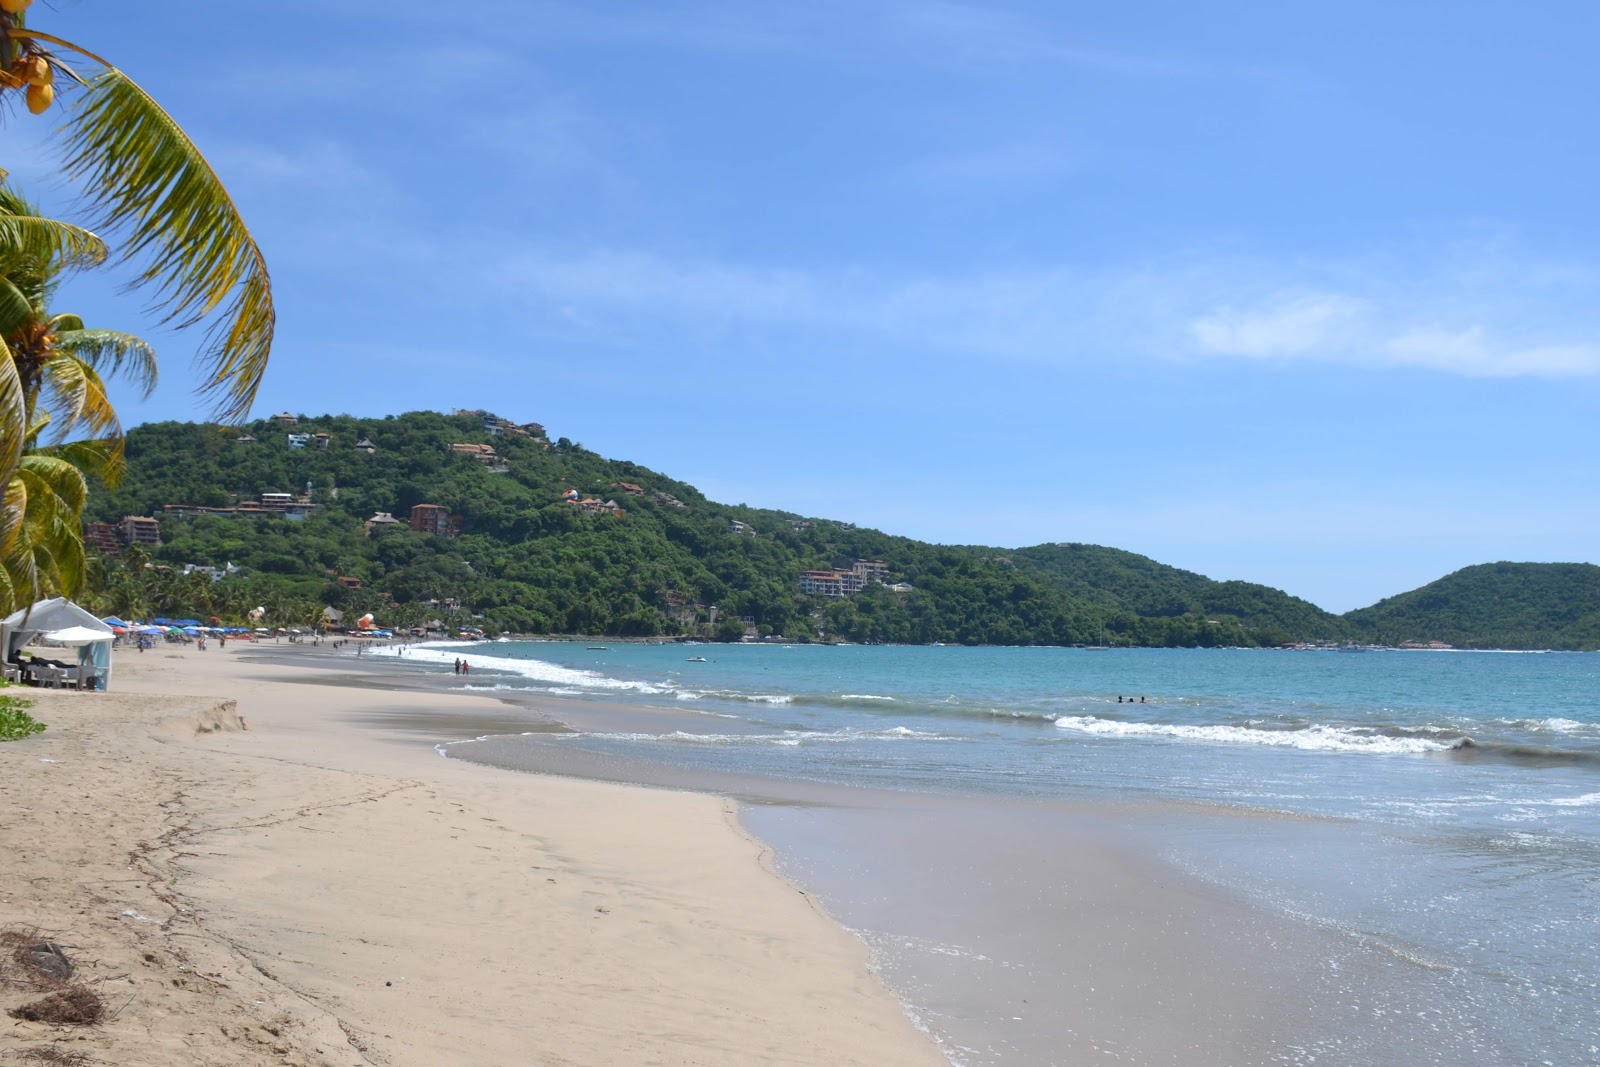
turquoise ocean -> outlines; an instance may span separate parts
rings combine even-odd
[[[525,739],[676,768],[889,791],[1009,812],[1091,807],[1119,812],[1119,842],[1305,936],[1315,962],[1285,961],[1292,997],[1317,1009],[1218,1056],[1141,1053],[1133,1030],[1095,1046],[1111,1062],[1600,1064],[1600,654],[908,647],[609,645],[506,641],[410,647],[402,658],[412,670],[449,672],[458,655],[472,663],[462,688],[667,709],[658,727],[635,715],[623,727]],[[890,850],[853,839],[842,818],[777,807],[747,812],[746,825],[777,846],[785,873],[811,888],[874,949],[880,969],[955,1063],[1053,1063],[1066,1024],[1007,1015],[1022,1037],[1003,1037],[978,987],[1001,988],[1025,972],[1045,1003],[1073,963],[1016,937],[1019,909],[973,922],[972,907],[885,908],[921,895],[928,870],[882,870]],[[949,879],[981,877],[953,860]]]

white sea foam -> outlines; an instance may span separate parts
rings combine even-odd
[[[1357,729],[1317,725],[1291,730],[1268,730],[1232,725],[1187,725],[1120,721],[1090,716],[1064,716],[1055,720],[1056,727],[1095,736],[1118,737],[1152,737],[1226,744],[1246,744],[1318,751],[1345,751],[1384,754],[1413,754],[1447,750],[1453,747],[1451,743],[1415,737],[1394,737]]]
[[[1550,799],[1547,803],[1553,806],[1570,807],[1586,807],[1600,805],[1600,791],[1575,797]]]
[[[843,694],[841,699],[856,700],[894,702],[897,698],[890,696],[886,696],[870,694]]]
[[[568,738],[581,736],[609,740],[661,742],[676,744],[727,746],[735,745],[797,747],[806,744],[831,744],[860,741],[891,740],[954,741],[960,738],[938,733],[914,730],[906,727],[895,727],[886,730],[873,731],[850,728],[832,731],[810,730],[786,730],[781,733],[704,733],[685,731],[675,731],[663,733],[627,732],[601,732],[558,735]]]
[[[484,644],[468,642],[445,642],[407,648],[405,654],[406,660],[446,664],[463,657],[483,670],[492,670],[516,674],[537,682],[551,683],[562,688],[549,688],[549,692],[576,695],[584,692],[605,691],[632,691],[647,694],[660,694],[674,691],[675,686],[671,682],[656,683],[613,678],[595,671],[566,667],[540,660],[513,659],[483,654]],[[373,654],[399,656],[399,649],[373,649]],[[475,648],[480,654],[475,657],[470,654]]]

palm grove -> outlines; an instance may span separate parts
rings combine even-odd
[[[0,600],[8,612],[43,595],[84,596],[96,577],[81,534],[90,478],[114,486],[121,475],[125,441],[110,395],[113,383],[148,392],[157,379],[156,353],[137,336],[84,320],[56,303],[60,284],[74,273],[122,263],[133,271],[133,283],[154,293],[154,305],[170,326],[202,328],[200,391],[226,420],[246,414],[266,366],[275,324],[270,282],[263,256],[216,174],[180,126],[124,72],[87,48],[28,26],[29,0],[0,0],[0,103],[22,102],[41,122],[63,113],[63,168],[87,203],[87,219],[47,217],[0,172],[0,475],[6,482],[0,515]]]

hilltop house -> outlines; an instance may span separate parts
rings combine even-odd
[[[285,426],[293,426],[298,424],[298,417],[291,413],[286,411],[274,415],[270,417],[270,421]]]
[[[494,465],[498,463],[500,458],[493,447],[486,444],[464,443],[453,443],[448,447],[452,453],[471,456],[486,465]]]
[[[730,520],[730,532],[735,535],[740,536],[756,536],[756,531],[752,526],[739,520]]]
[[[287,440],[288,448],[292,450],[301,450],[305,449],[310,440],[310,434],[292,433],[287,435]]]
[[[372,455],[377,449],[374,443],[369,439],[364,437],[354,445],[354,449],[358,452],[364,455]]]
[[[379,511],[363,523],[365,535],[370,537],[372,530],[376,527],[394,525],[404,525],[402,520],[395,518],[390,512]]]

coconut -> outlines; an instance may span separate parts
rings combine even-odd
[[[53,83],[53,71],[48,61],[41,56],[32,56],[26,62],[24,76],[31,85],[48,86]]]
[[[31,5],[32,0],[0,0],[0,9],[8,13],[13,14],[21,13]]]
[[[28,108],[33,114],[40,114],[49,108],[53,101],[54,94],[52,86],[46,85],[33,84],[28,87],[26,94],[26,100]]]

